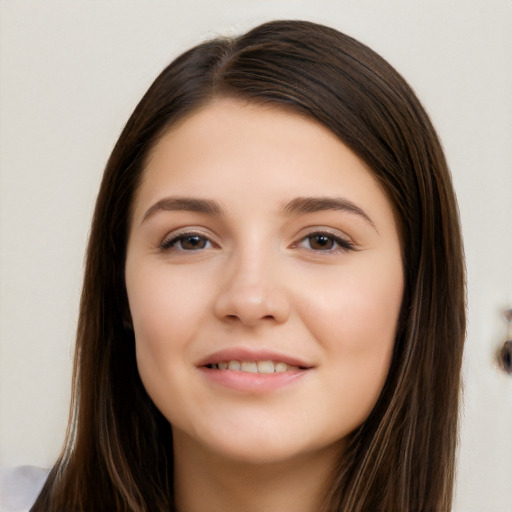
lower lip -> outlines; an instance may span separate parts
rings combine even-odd
[[[204,367],[198,368],[206,378],[215,383],[223,387],[236,391],[254,393],[260,393],[272,391],[291,385],[307,374],[309,370],[291,370],[283,372],[268,374],[253,373],[233,370],[221,370]]]

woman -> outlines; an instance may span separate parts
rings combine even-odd
[[[446,162],[432,124],[410,88],[389,64],[364,45],[332,29],[308,22],[282,21],[264,24],[237,38],[212,40],[184,53],[161,73],[134,111],[110,157],[99,193],[89,243],[75,357],[72,412],[65,447],[32,510],[207,510],[442,511],[451,509],[461,359],[465,326],[463,255],[456,203]]]

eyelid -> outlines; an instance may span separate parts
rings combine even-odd
[[[291,248],[299,248],[307,239],[316,235],[322,235],[331,238],[335,244],[334,248],[322,250],[324,249],[303,248],[317,254],[333,254],[341,252],[345,252],[357,249],[356,245],[350,237],[336,229],[317,226],[312,226],[298,235],[296,241],[291,244]],[[211,233],[206,233],[202,227],[186,226],[167,233],[158,246],[163,251],[171,250],[180,239],[196,236],[201,237],[211,244],[212,247],[218,248],[219,244]]]
[[[318,249],[307,249],[317,254],[333,254],[342,252],[353,251],[357,249],[356,245],[348,235],[340,233],[339,231],[323,227],[316,227],[309,228],[307,232],[301,234],[298,240],[292,244],[292,248],[297,248],[307,239],[316,235],[321,235],[329,237],[335,242],[336,246],[335,248],[322,250]]]
[[[159,245],[160,250],[171,250],[176,242],[179,240],[188,237],[197,236],[205,239],[213,245],[214,247],[218,245],[214,240],[211,234],[206,233],[200,228],[190,226],[174,230],[165,235],[160,244]]]

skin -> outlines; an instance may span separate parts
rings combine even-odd
[[[362,161],[322,125],[290,111],[219,98],[188,117],[165,134],[151,152],[133,207],[126,263],[126,283],[135,337],[139,372],[148,393],[172,426],[175,454],[175,483],[178,508],[183,511],[276,510],[317,510],[333,464],[343,452],[344,439],[367,418],[377,400],[388,373],[403,292],[403,273],[399,236],[390,202]],[[218,351],[234,349],[259,353],[264,349],[277,356],[298,358],[308,369],[295,371],[299,375],[270,390],[249,379],[248,389],[234,389],[210,378],[213,371],[200,366]],[[332,198],[346,202],[340,206],[314,211],[312,207],[293,208],[304,198]],[[190,203],[171,201],[169,197],[215,201],[214,211],[189,211]]]

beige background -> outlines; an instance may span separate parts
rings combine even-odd
[[[492,354],[506,337],[506,324],[499,315],[512,301],[512,0],[297,0],[107,1],[5,0],[0,2],[0,315],[0,463],[6,465],[28,464],[50,466],[59,452],[66,426],[72,351],[84,251],[92,208],[104,164],[120,131],[139,98],[163,66],[184,49],[212,35],[236,33],[271,18],[303,18],[329,24],[369,44],[397,67],[413,86],[430,113],[444,143],[458,193],[466,244],[470,319],[465,366],[465,388],[455,512],[512,511],[512,379],[497,370]]]

